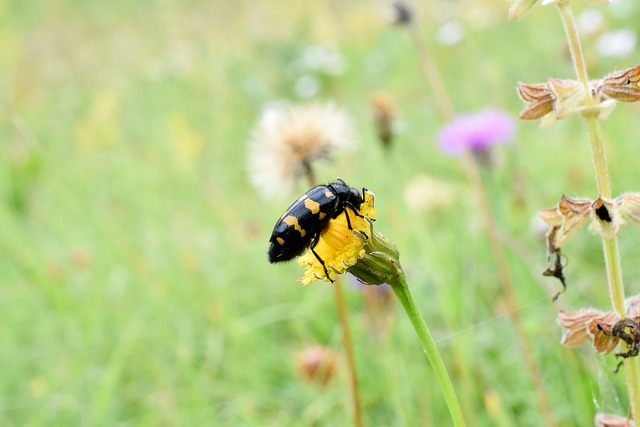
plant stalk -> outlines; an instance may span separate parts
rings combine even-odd
[[[596,115],[584,115],[588,127],[593,161],[595,170],[598,192],[601,197],[609,199],[611,198],[611,187],[605,151],[604,148],[601,124]]]
[[[429,50],[423,40],[417,25],[413,24],[408,27],[417,55],[421,70],[428,84],[433,92],[437,107],[441,115],[445,122],[449,122],[453,119],[455,114],[453,104],[444,85],[440,72],[435,62],[431,56]]]
[[[556,4],[560,11],[568,42],[572,60],[576,74],[586,93],[590,93],[589,86],[589,82],[583,53],[577,29],[575,20],[570,1],[563,1]]]
[[[354,414],[354,425],[357,427],[363,427],[363,422],[358,385],[357,380],[355,360],[354,355],[345,300],[344,298],[343,287],[339,276],[333,284],[335,298],[342,331],[343,341],[347,358],[348,373],[351,396]]]
[[[625,296],[622,272],[617,239],[616,237],[609,239],[603,237],[603,246],[609,291],[612,307],[620,317],[626,317],[626,310],[624,302]],[[593,113],[583,114],[587,123],[598,190],[600,197],[611,199],[611,187],[603,141],[601,125],[597,115]],[[558,4],[577,76],[589,94],[588,76],[572,9],[569,1]],[[640,416],[640,364],[637,358],[630,358],[625,363],[625,367],[628,371],[626,376],[629,393],[629,400],[633,417]],[[597,100],[590,95],[587,101],[594,105]]]
[[[416,305],[406,280],[406,275],[400,269],[399,271],[397,283],[390,284],[395,294],[400,301],[410,320],[419,338],[425,352],[434,372],[450,412],[454,426],[459,427],[466,426],[462,413],[454,388],[440,354],[434,341],[428,329],[424,319]]]

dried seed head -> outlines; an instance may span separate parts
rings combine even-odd
[[[637,226],[640,226],[640,193],[625,193],[614,200],[615,203],[619,208],[620,213],[627,219]]]
[[[562,291],[566,290],[566,281],[563,272],[563,268],[561,248],[569,238],[591,218],[592,220],[591,229],[605,238],[611,238],[616,235],[620,227],[624,222],[621,213],[626,213],[635,223],[640,216],[640,193],[628,193],[611,201],[599,198],[595,201],[585,198],[570,198],[563,195],[557,206],[553,208],[540,211],[538,216],[546,223],[551,226],[546,235],[547,259],[548,265],[542,275],[557,277],[563,285],[563,290],[553,297],[554,302]],[[626,200],[625,211],[620,208]]]
[[[633,102],[640,101],[640,64],[627,70],[613,73],[603,79],[598,89],[608,97],[617,101],[624,102]]]
[[[616,352],[616,357],[622,358],[614,371],[616,374],[626,358],[635,357],[640,353],[640,317],[636,316],[640,313],[640,294],[624,300],[627,313],[626,317],[622,318],[615,312],[604,312],[593,309],[584,309],[574,312],[567,312],[561,311],[558,315],[558,324],[567,330],[561,340],[562,344],[572,347],[581,344],[590,336],[593,340],[594,349],[599,353],[608,354],[622,341],[626,344],[626,351]]]
[[[579,225],[573,225],[574,222],[582,223],[584,218],[589,216],[593,202],[591,199],[583,198],[570,198],[564,195],[563,194],[558,205],[558,209],[561,215],[565,218],[564,223],[570,223],[572,226],[564,226],[571,230],[572,233],[575,227],[579,227]]]
[[[587,323],[587,328],[588,332],[593,338],[593,346],[598,353],[608,354],[614,349],[619,342],[620,338],[613,335],[613,328],[620,318],[615,312],[607,312]]]
[[[393,138],[393,125],[395,114],[395,109],[388,93],[384,92],[375,92],[371,98],[371,105],[376,129],[379,140],[385,148],[389,147]]]
[[[301,105],[279,105],[266,108],[253,132],[252,139],[249,145],[249,170],[251,179],[255,187],[266,197],[283,197],[292,194],[303,177],[312,175],[313,165],[319,161],[326,161],[331,159],[335,151],[353,149],[353,141],[350,121],[344,112],[331,103],[321,104],[316,103]]]
[[[561,339],[561,344],[571,347],[579,345],[586,341],[590,336],[593,340],[593,345],[597,352],[607,354],[612,351],[621,339],[613,334],[613,328],[621,318],[614,312],[604,312],[593,309],[582,309],[575,312],[570,312],[560,311],[557,320],[559,325],[564,328],[568,329]]]
[[[546,222],[553,227],[559,227],[555,232],[547,234],[547,238],[552,237],[553,241],[553,247],[559,248],[586,222],[591,213],[592,200],[584,198],[578,198],[574,199],[563,195],[556,208],[544,210],[539,212],[540,217]]]
[[[564,289],[553,297],[554,302],[566,288],[566,281],[563,272],[562,254],[561,248],[576,231],[583,226],[588,219],[592,220],[590,229],[604,238],[610,239],[616,236],[621,226],[625,224],[625,218],[635,225],[640,226],[640,193],[626,193],[611,200],[600,197],[594,201],[586,198],[570,198],[563,195],[556,207],[539,211],[538,215],[550,227],[546,233],[547,267],[543,274],[545,276],[553,276],[560,280]],[[640,299],[637,303],[637,314],[629,317],[640,319]]]
[[[640,225],[640,193],[627,193],[613,200],[604,199],[600,197],[595,201],[585,198],[570,198],[563,195],[557,207],[540,211],[539,216],[553,228],[547,233],[548,247],[559,248],[591,217],[593,221],[590,229],[606,238],[611,238],[616,235],[624,221],[622,215],[628,218],[633,222]]]
[[[562,261],[562,253],[560,248],[556,246],[555,242],[557,233],[561,226],[553,226],[548,232],[546,236],[547,240],[547,262],[548,264],[546,269],[543,273],[544,276],[549,276],[556,277],[562,283],[562,289],[553,296],[552,301],[556,301],[560,294],[566,291],[566,279],[563,272],[564,267]]]
[[[592,205],[593,216],[594,220],[590,228],[605,238],[609,239],[615,236],[623,222],[618,208],[614,202],[599,197]]]
[[[575,80],[548,78],[546,83],[529,84],[520,82],[516,87],[520,98],[528,104],[520,114],[519,118],[525,120],[531,120],[543,118],[542,125],[551,125],[557,120],[563,119],[574,114],[593,115],[605,120],[611,112],[615,104],[615,99],[601,100],[602,86],[601,82],[591,82],[588,92],[581,83]],[[598,97],[598,103],[592,103],[590,97]],[[555,111],[553,115],[548,113]]]
[[[517,89],[518,93],[522,100],[529,102],[548,101],[552,101],[551,93],[547,87],[546,83],[528,84],[529,83],[517,82]]]
[[[582,309],[576,312],[568,312],[561,310],[558,314],[557,321],[559,325],[567,330],[560,340],[562,344],[569,347],[574,347],[579,345],[586,341],[589,337],[589,333],[587,329],[587,324],[596,318],[600,317],[606,313],[593,309]]]
[[[545,209],[538,212],[538,216],[547,224],[553,227],[562,225],[563,220],[563,216],[557,207],[553,207],[555,208]]]
[[[554,101],[551,92],[544,83],[540,84],[530,84],[519,82],[517,85],[517,91],[522,100],[528,103],[524,110],[520,113],[519,118],[523,120],[534,120],[540,118],[553,111],[553,105]]]
[[[566,281],[563,270],[561,246],[580,228],[589,217],[591,212],[590,208],[592,201],[588,199],[575,199],[569,198],[563,195],[557,207],[545,210],[539,212],[540,217],[551,226],[546,235],[547,251],[547,259],[548,265],[542,275],[556,277],[561,283],[563,288],[553,296],[553,302],[557,299],[561,293],[566,290]]]

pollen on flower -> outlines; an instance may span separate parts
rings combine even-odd
[[[374,193],[364,190],[364,201],[358,211],[359,217],[349,207],[337,217],[331,220],[326,228],[321,234],[317,245],[313,249],[325,263],[328,271],[334,274],[342,274],[365,255],[364,245],[367,239],[371,234],[371,225],[366,218],[373,219],[377,210],[374,206]],[[299,280],[305,285],[317,280],[329,281],[325,274],[323,266],[313,253],[308,249],[298,259],[298,264],[307,266],[303,276]],[[346,215],[349,215],[350,229],[348,224]]]

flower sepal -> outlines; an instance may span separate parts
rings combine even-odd
[[[603,79],[600,83],[598,89],[602,93],[613,100],[623,102],[635,102],[640,101],[640,65],[636,65],[635,67],[622,71],[613,73]]]
[[[348,271],[363,283],[369,285],[378,285],[386,283],[392,286],[397,283],[401,270],[399,259],[399,253],[396,247],[387,239],[381,234],[374,231],[373,226],[370,219],[366,218],[371,227],[371,234],[364,244],[364,254]]]

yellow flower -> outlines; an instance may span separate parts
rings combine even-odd
[[[365,254],[365,243],[372,235],[371,221],[375,216],[377,210],[374,206],[374,194],[366,189],[364,195],[364,200],[358,211],[359,216],[349,207],[337,217],[331,220],[329,224],[321,234],[317,245],[313,249],[325,263],[326,267],[330,274],[342,274],[348,269],[356,264]],[[331,281],[325,275],[323,266],[311,250],[307,249],[298,259],[298,264],[307,266],[303,277],[299,279],[304,285],[317,280]],[[347,221],[347,214],[351,225],[351,230]]]
[[[120,116],[121,102],[116,92],[108,90],[99,90],[95,95],[86,116],[78,121],[75,126],[74,133],[76,143],[80,146],[87,149],[97,149],[117,144],[121,137]]]

